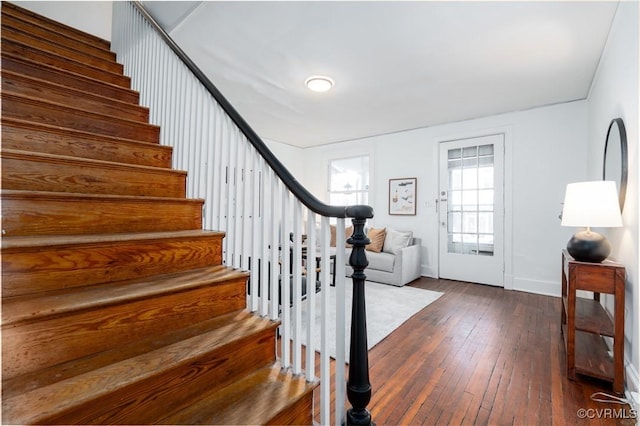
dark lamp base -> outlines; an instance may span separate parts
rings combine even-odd
[[[575,260],[584,262],[599,263],[606,259],[609,255],[611,251],[611,246],[607,239],[602,235],[593,231],[584,230],[576,233],[569,241],[567,245],[567,251]]]

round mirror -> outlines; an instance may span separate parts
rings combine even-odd
[[[627,145],[626,131],[622,118],[616,118],[611,121],[608,130],[605,145],[603,168],[603,180],[608,180],[615,181],[619,192],[619,196],[620,210],[622,211],[624,204],[626,192],[628,170]]]

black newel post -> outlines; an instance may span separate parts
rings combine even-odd
[[[372,425],[371,413],[366,407],[370,401],[372,392],[369,380],[368,352],[365,303],[365,282],[366,276],[364,271],[368,264],[365,252],[365,247],[370,241],[364,233],[364,226],[367,220],[357,217],[352,220],[354,232],[352,236],[347,240],[353,247],[349,261],[354,270],[352,277],[353,285],[353,292],[350,341],[349,371],[347,385],[347,397],[352,407],[347,412],[347,425]]]

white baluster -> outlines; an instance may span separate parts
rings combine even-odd
[[[253,182],[252,207],[252,245],[251,274],[250,280],[251,286],[251,297],[250,308],[252,312],[257,311],[259,306],[258,292],[259,284],[259,260],[261,252],[260,245],[261,239],[259,230],[262,225],[262,219],[260,216],[260,174],[259,170],[260,158],[257,152],[252,152],[252,178]]]
[[[320,368],[320,377],[322,385],[320,390],[321,394],[320,399],[320,423],[327,426],[330,422],[330,366],[331,360],[328,348],[329,340],[328,332],[329,326],[329,319],[333,312],[333,308],[330,304],[329,274],[330,252],[330,226],[328,217],[321,217],[321,255],[322,259],[321,268],[321,290],[320,294],[321,298],[321,344],[320,355],[321,359]]]
[[[241,210],[242,218],[242,250],[241,254],[242,258],[240,268],[245,271],[249,271],[249,259],[251,255],[251,231],[252,227],[251,216],[252,189],[251,162],[252,153],[249,145],[244,143],[243,163],[242,168],[243,202],[243,209]]]
[[[301,312],[302,288],[302,231],[301,214],[302,206],[298,199],[294,199],[293,234],[293,240],[292,244],[293,254],[292,267],[293,275],[292,280],[293,292],[292,290],[293,309],[293,374],[301,374],[302,370],[301,359],[301,343],[302,335]],[[307,275],[307,289],[308,291],[309,280]]]
[[[260,259],[261,259],[260,284],[260,316],[267,316],[269,309],[268,297],[269,293],[269,247],[271,243],[270,233],[271,229],[270,222],[272,220],[272,211],[271,209],[273,201],[270,194],[271,188],[270,181],[272,173],[270,169],[264,168],[262,174],[263,178],[262,191],[262,195],[263,203],[261,227],[260,232],[262,235],[262,241]]]
[[[291,345],[290,341],[291,335],[291,310],[289,309],[291,298],[290,289],[291,271],[290,273],[291,263],[290,257],[291,243],[289,233],[291,228],[290,221],[291,214],[290,211],[289,191],[284,190],[283,197],[281,241],[282,247],[280,256],[282,265],[281,270],[280,290],[282,295],[281,300],[281,305],[282,315],[281,324],[282,366],[287,369],[291,364],[291,353],[290,349]]]
[[[345,356],[346,338],[345,331],[346,315],[345,292],[345,220],[341,218],[337,220],[336,229],[336,268],[335,272],[336,276],[336,284],[335,288],[336,296],[336,311],[335,315],[336,319],[336,352],[335,365],[337,366],[335,374],[335,398],[336,402],[335,421],[336,424],[343,424],[345,420],[345,400],[346,392],[345,369],[340,367],[345,365]]]
[[[307,298],[306,302],[307,310],[306,325],[307,323],[306,336],[306,357],[305,368],[307,376],[307,380],[312,381],[315,377],[315,348],[313,340],[313,336],[315,332],[316,275],[316,217],[314,213],[309,210],[307,216],[307,230],[306,251],[307,257],[306,261],[307,275]]]
[[[279,281],[280,271],[279,258],[280,252],[279,248],[281,244],[279,240],[280,239],[279,230],[282,225],[281,217],[282,201],[282,186],[279,181],[275,176],[271,179],[273,203],[272,204],[273,215],[271,219],[271,226],[272,244],[270,252],[270,280],[271,286],[270,299],[271,301],[269,310],[271,319],[276,320],[279,316]]]

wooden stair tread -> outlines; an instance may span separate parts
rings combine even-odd
[[[9,190],[5,189],[0,192],[2,199],[2,232],[4,237],[23,235],[56,235],[149,232],[171,232],[202,228],[202,215],[203,199],[178,198],[172,197],[138,196],[19,190]]]
[[[241,321],[252,314],[245,310],[241,310],[217,316],[208,320],[197,323],[187,327],[171,331],[160,336],[156,335],[115,347],[106,351],[70,361],[16,377],[2,379],[3,398],[6,399],[74,377],[146,353],[201,334],[207,331],[219,328],[236,321]]]
[[[21,74],[8,70],[3,70],[2,77],[3,87],[3,92],[10,92],[22,96],[36,97],[45,94],[49,102],[54,102],[66,105],[70,103],[76,108],[81,104],[86,108],[96,108],[106,110],[102,113],[108,112],[110,115],[119,114],[122,118],[131,117],[138,117],[138,121],[147,122],[149,110],[145,107],[129,102],[78,89],[53,82]]]
[[[59,248],[66,247],[84,245],[96,245],[109,244],[114,245],[126,242],[144,242],[152,240],[161,240],[168,241],[189,238],[193,239],[208,238],[212,236],[225,236],[224,232],[219,231],[187,230],[188,231],[166,232],[134,233],[104,234],[70,235],[40,236],[19,236],[3,238],[1,243],[3,251],[26,250],[28,249],[35,250],[45,247]]]
[[[92,43],[74,38],[72,34],[67,33],[47,27],[42,21],[31,19],[26,15],[18,13],[11,13],[11,8],[3,8],[3,15],[2,24],[8,26],[15,28],[28,28],[28,33],[42,37],[46,37],[51,40],[69,47],[73,47],[74,50],[89,53],[95,56],[114,61],[116,60],[116,54],[103,44]]]
[[[61,163],[74,165],[78,167],[83,167],[94,166],[107,169],[120,170],[131,170],[144,171],[148,173],[186,176],[187,172],[185,171],[159,167],[131,164],[127,164],[102,160],[80,158],[56,154],[52,154],[18,150],[14,149],[1,149],[0,152],[3,158],[20,158],[28,160],[35,159],[38,161],[54,163]]]
[[[146,197],[123,195],[99,194],[71,193],[67,192],[34,191],[21,190],[0,189],[0,194],[2,197],[15,198],[34,198],[49,199],[76,200],[80,202],[83,200],[102,200],[106,201],[117,200],[134,200],[138,202],[146,202],[150,203],[161,202],[179,202],[199,204],[203,203],[205,199],[195,198],[163,197],[145,196]]]
[[[80,96],[94,99],[99,102],[110,103],[117,105],[144,110],[150,109],[139,104],[110,97],[72,87],[68,86],[52,81],[19,73],[9,70],[3,70],[2,75],[5,77],[10,77],[56,89],[65,92],[70,96]],[[6,90],[6,85],[3,85],[3,90]]]
[[[124,388],[136,382],[161,375],[167,371],[197,361],[199,357],[228,345],[233,341],[263,330],[274,328],[279,324],[264,318],[251,315],[223,324],[217,324],[215,329],[207,330],[192,337],[174,341],[176,332],[172,334],[167,345],[86,372],[69,378],[10,397],[4,396],[3,407],[3,414],[11,413],[11,418],[3,418],[3,422],[26,424],[42,423],[44,419],[58,412],[72,409],[76,405],[81,405]],[[161,336],[155,339],[163,340]]]
[[[161,292],[154,292],[136,285],[128,296],[122,293],[127,290],[121,287],[116,295],[116,303],[110,303],[104,299],[99,300],[83,298],[83,291],[96,292],[79,280],[77,296],[66,295],[71,303],[77,298],[81,305],[76,308],[69,305],[60,307],[69,311],[27,320],[2,329],[4,339],[2,373],[5,378],[16,377],[104,351],[152,336],[183,328],[216,316],[246,308],[246,291],[247,277],[242,274],[229,273],[216,283],[207,283],[201,279],[213,278],[213,274],[200,278],[198,285],[191,285],[187,282],[175,291],[170,285],[164,285]],[[211,262],[179,269],[168,268],[167,274],[208,267],[217,263]],[[107,278],[94,281],[96,288],[116,280]],[[140,280],[140,274],[133,273],[123,279]],[[147,276],[159,278],[160,271],[155,271]],[[51,294],[54,290],[50,287],[39,294]],[[25,309],[35,312],[38,307],[32,309],[26,304]],[[151,279],[147,285],[154,286],[155,282]],[[32,293],[33,300],[40,300]],[[273,357],[272,346],[269,355]]]
[[[64,57],[71,60],[82,62],[86,65],[116,73],[122,74],[123,70],[123,66],[115,61],[115,57],[107,58],[97,56],[90,52],[77,50],[76,48],[66,46],[54,40],[56,36],[45,38],[33,32],[7,22],[3,19],[1,24],[2,32],[2,37],[12,41],[31,45],[37,49]]]
[[[109,50],[110,46],[110,42],[104,39],[89,33],[80,30],[38,14],[29,10],[5,1],[6,2],[2,2],[2,14],[10,14],[13,16],[17,16],[24,20],[28,20],[42,26],[46,26],[57,32],[64,33],[70,37],[83,40],[88,43],[101,46],[104,49]]]
[[[2,117],[2,146],[6,149],[13,149],[63,155],[91,159],[132,164],[147,165],[170,168],[172,147],[151,142],[134,140],[99,134],[47,124],[33,122],[6,117]],[[30,149],[24,146],[31,143]]]
[[[128,119],[91,111],[65,104],[31,96],[19,94],[3,88],[2,92],[3,114],[14,118],[40,120],[48,123],[90,132],[131,139],[138,139],[158,143],[160,131],[159,126],[137,120]]]
[[[3,187],[7,189],[80,193],[131,195],[136,196],[186,197],[187,172],[168,168],[90,159],[61,155],[9,149],[1,151],[2,165],[2,177]]]
[[[75,73],[83,73],[94,78],[98,78],[126,88],[130,88],[130,78],[121,73],[102,68],[49,51],[38,48],[26,43],[5,36],[4,30],[0,38],[3,46],[6,51],[15,55],[23,55],[33,61],[40,62],[65,70],[71,71]]]
[[[54,81],[59,84],[69,87],[81,86],[88,90],[92,88],[97,91],[97,89],[103,88],[110,92],[118,94],[118,99],[125,100],[138,103],[139,97],[139,93],[132,89],[115,83],[61,68],[53,65],[36,61],[27,57],[14,54],[10,52],[2,51],[1,56],[3,63],[3,69],[12,69],[18,64],[22,65],[21,69],[24,71],[25,65],[33,73],[37,73],[42,78],[48,81]],[[50,78],[43,78],[43,74],[48,76]]]
[[[187,289],[224,282],[228,280],[248,277],[248,273],[217,265],[210,267],[140,279],[94,285],[81,288],[66,289],[33,295],[21,296],[5,299],[2,306],[2,327],[6,328],[25,321],[36,321],[46,317],[58,316],[70,312],[91,309],[149,298],[159,294],[165,294],[179,292]]]
[[[64,127],[46,123],[40,123],[12,117],[2,117],[2,125],[14,125],[20,127],[31,127],[40,128],[49,132],[56,133],[70,133],[78,137],[85,138],[94,139],[98,142],[104,140],[109,140],[114,142],[137,145],[145,147],[158,147],[163,150],[172,151],[172,147],[157,144],[157,143],[111,136],[93,133],[86,131]]]
[[[291,403],[297,402],[300,397],[313,391],[318,383],[307,383],[303,376],[295,376],[289,371],[283,371],[279,363],[265,367],[220,390],[204,396],[201,400],[179,412],[160,421],[161,424],[206,424],[241,425],[264,424],[288,408]]]
[[[3,187],[7,189],[79,193],[113,194],[137,196],[176,197],[185,197],[187,172],[168,168],[116,162],[61,155],[11,149],[2,149],[0,153],[2,164],[2,173]]]
[[[15,236],[2,238],[3,254],[2,285],[3,297],[7,297],[46,292],[64,288],[79,287],[113,281],[119,281],[172,273],[222,264],[222,241],[224,233],[214,231],[189,230],[180,231],[98,234],[58,235],[48,236]]]
[[[3,377],[2,386],[4,400],[12,398],[20,394],[51,385],[58,382],[90,372],[130,358],[133,358],[140,355],[204,333],[210,330],[217,329],[237,321],[243,321],[246,317],[254,315],[245,310],[240,310],[212,318],[181,329],[171,331],[160,336],[156,335],[148,337],[139,341],[131,342],[94,355],[70,361],[31,373],[8,379]]]

